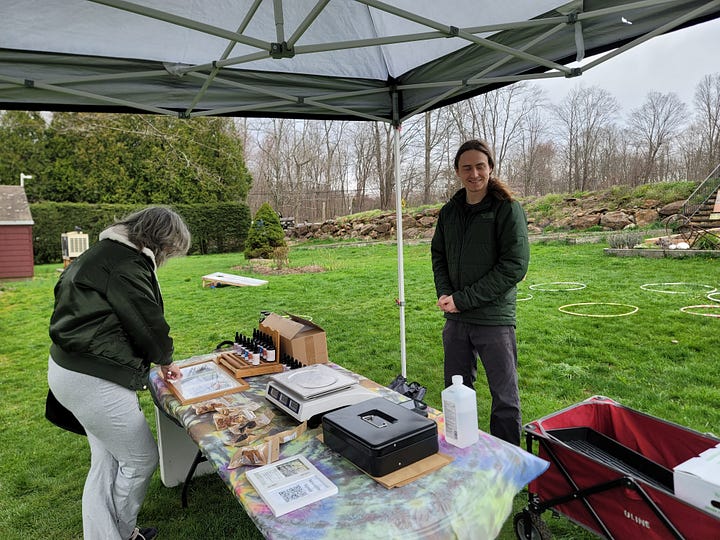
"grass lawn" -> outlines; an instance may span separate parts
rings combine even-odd
[[[617,258],[604,256],[601,245],[533,244],[529,275],[520,287],[520,298],[533,298],[518,302],[519,371],[524,420],[533,420],[597,394],[608,396],[623,404],[700,431],[720,432],[720,388],[717,384],[717,360],[720,349],[720,318],[692,315],[679,310],[685,306],[717,303],[705,298],[710,288],[720,287],[717,260],[702,258],[674,259]],[[309,316],[327,331],[330,359],[385,385],[400,372],[396,247],[374,245],[361,247],[294,247],[290,253],[290,266],[321,265],[326,272],[263,277],[234,267],[246,264],[241,254],[188,257],[171,261],[158,271],[178,359],[212,350],[217,343],[257,327],[261,309]],[[82,537],[80,498],[90,455],[84,438],[54,428],[43,418],[49,340],[46,329],[53,305],[52,291],[61,265],[36,266],[34,280],[0,283],[0,393],[2,397],[0,461],[0,530],[5,538],[57,539]],[[211,475],[194,480],[188,510],[180,508],[180,488],[165,489],[156,473],[140,516],[140,523],[158,525],[163,539],[229,538],[259,538],[258,532],[218,477]],[[442,386],[442,316],[436,308],[428,244],[405,247],[407,377],[428,386],[427,403],[439,409]],[[201,288],[201,275],[222,271],[269,280],[268,286]],[[564,520],[547,517],[555,538],[595,538]],[[482,379],[477,385],[480,426],[488,429],[489,395]],[[154,429],[152,401],[146,392],[140,400]],[[577,282],[576,290],[548,291],[571,287],[548,283]],[[567,309],[580,315],[565,314],[557,308],[570,304],[583,304]],[[508,523],[500,538],[515,538]],[[631,315],[596,317],[582,315],[618,315],[634,310]],[[518,495],[517,509],[526,502]]]

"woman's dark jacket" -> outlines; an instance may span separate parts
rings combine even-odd
[[[451,295],[460,313],[445,313],[445,317],[473,324],[493,326],[516,324],[516,284],[524,278],[529,265],[529,249],[526,214],[517,201],[499,200],[491,192],[477,205],[466,204],[466,193],[463,187],[441,208],[431,246],[432,265],[437,296]]]
[[[106,237],[94,245],[68,266],[60,277],[55,289],[55,306],[50,325],[51,355],[55,362],[64,368],[112,381],[133,390],[145,388],[151,362],[166,365],[172,361],[173,342],[169,334],[169,327],[164,317],[162,297],[155,273],[155,262],[148,250],[140,251],[120,236],[110,234],[119,241]]]

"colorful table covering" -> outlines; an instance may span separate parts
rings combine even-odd
[[[181,405],[154,368],[150,377],[152,391],[156,402],[164,412],[182,424],[266,538],[281,540],[342,538],[346,540],[361,539],[422,539],[433,540],[495,538],[512,510],[513,498],[526,484],[544,472],[548,466],[547,462],[521,449],[482,432],[479,441],[468,448],[460,449],[445,443],[444,422],[441,412],[430,409],[429,416],[438,422],[440,452],[453,458],[451,463],[402,487],[387,489],[356,468],[347,460],[323,444],[319,438],[323,428],[308,429],[301,437],[281,445],[280,459],[301,453],[338,487],[338,494],[276,518],[244,476],[247,468],[227,469],[237,447],[226,445],[226,434],[215,428],[211,413],[198,415],[192,405]],[[265,414],[272,419],[260,435],[268,436],[297,426],[297,421],[273,407],[264,397],[268,375],[246,379],[251,389],[224,397],[238,406],[253,406],[257,414]],[[396,402],[407,400],[404,396],[333,364],[329,365],[357,378],[361,384]],[[195,357],[179,363],[196,361],[204,357]]]

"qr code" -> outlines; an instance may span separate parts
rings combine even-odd
[[[308,493],[302,485],[296,484],[278,492],[285,502],[290,502],[308,495]]]

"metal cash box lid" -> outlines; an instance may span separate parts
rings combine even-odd
[[[342,446],[350,445],[371,456],[379,457],[408,448],[416,447],[419,442],[425,449],[420,451],[424,454],[419,460],[438,451],[437,424],[433,421],[382,397],[377,397],[325,414],[322,420],[326,443],[333,449],[333,443],[337,438],[342,439]]]

